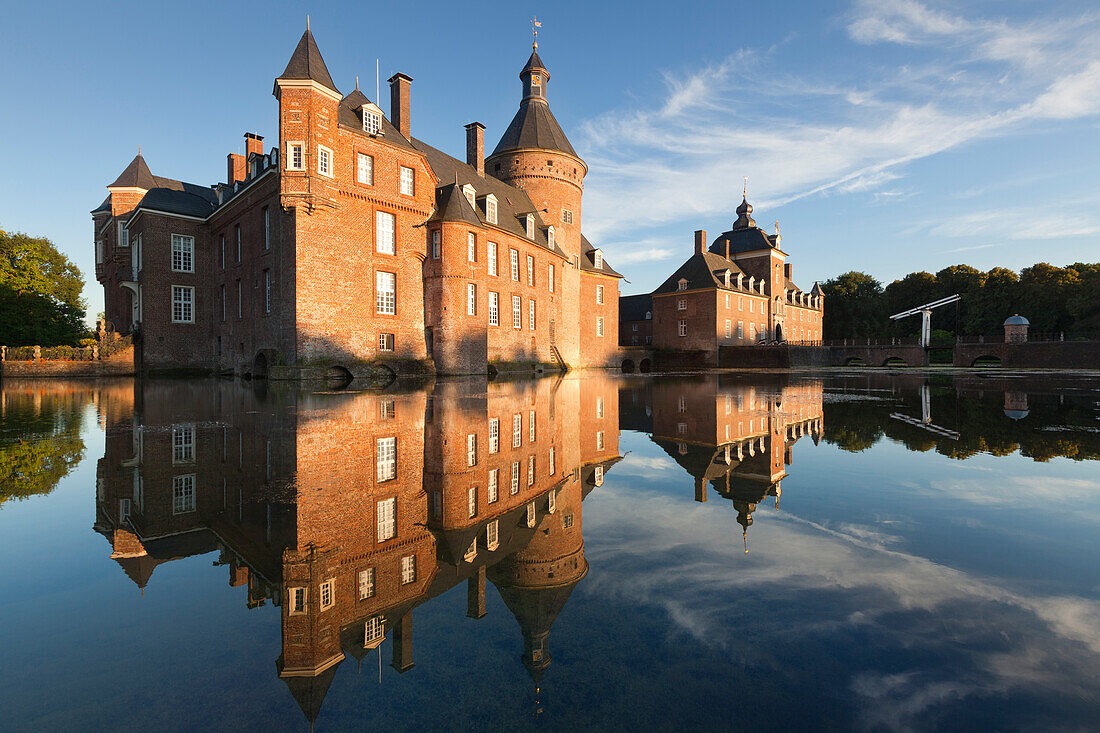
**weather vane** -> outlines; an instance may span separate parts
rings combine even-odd
[[[743,188],[743,197],[747,199],[747,177],[746,175],[743,179],[744,183]]]
[[[540,21],[538,21],[536,16],[533,16],[532,20],[531,20],[533,36],[533,48],[537,50],[538,46],[537,39],[538,34],[538,30],[542,25]]]

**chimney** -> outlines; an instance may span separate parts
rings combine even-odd
[[[251,154],[256,153],[263,155],[264,151],[263,141],[263,137],[253,133],[245,133],[244,135],[246,142],[246,160]]]
[[[486,604],[485,593],[486,571],[485,566],[481,566],[475,574],[468,579],[467,617],[475,619],[480,619],[486,615]]]
[[[411,614],[407,612],[394,625],[393,629],[392,652],[392,661],[391,666],[400,673],[407,672],[415,666],[412,660],[411,627]]]
[[[412,78],[402,73],[397,73],[388,80],[391,88],[390,115],[390,121],[404,137],[410,138],[410,90]]]
[[[227,183],[231,186],[238,181],[242,181],[246,179],[246,161],[243,155],[231,153],[227,155]]]
[[[784,263],[784,273],[787,280],[792,280],[792,265],[789,263]]]
[[[707,234],[705,230],[696,230],[694,234],[695,240],[695,254],[701,254],[707,249]]]
[[[484,134],[485,126],[478,122],[473,122],[465,125],[466,133],[466,141],[467,163],[476,168],[479,175],[484,175]]]

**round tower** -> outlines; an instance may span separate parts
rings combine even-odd
[[[545,225],[554,227],[555,241],[573,263],[583,252],[581,241],[581,199],[587,166],[578,156],[550,110],[547,93],[550,74],[539,56],[536,42],[530,57],[520,73],[523,91],[519,109],[491,155],[486,159],[486,171],[498,179],[523,190],[528,194]]]

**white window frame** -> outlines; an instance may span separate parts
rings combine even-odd
[[[477,465],[477,437],[476,433],[471,433],[467,435],[466,447],[467,445],[467,466],[472,467]]]
[[[499,545],[499,527],[498,520],[494,519],[487,524],[486,529],[486,547],[488,551],[494,551]]]
[[[307,613],[308,593],[308,588],[298,586],[288,588],[288,598],[289,614],[294,615],[301,615]]]
[[[332,149],[318,144],[317,167],[317,173],[330,178],[334,178],[334,155]]]
[[[490,326],[499,326],[499,294],[495,292],[489,292],[489,304],[488,321]]]
[[[534,501],[527,503],[526,512],[526,526],[533,529],[536,525],[536,514]]]
[[[357,182],[366,185],[374,185],[374,157],[368,154],[359,152],[357,154]]]
[[[561,211],[561,218],[563,223],[568,224],[573,224],[573,213],[571,210],[563,208]]]
[[[440,259],[441,255],[441,230],[436,229],[431,232],[431,255],[432,259]]]
[[[535,455],[531,454],[528,458],[527,473],[527,486],[529,487],[533,486],[534,482],[536,466]]]
[[[322,582],[319,587],[319,607],[320,611],[325,611],[331,608],[335,605],[335,580],[330,578]]]
[[[596,333],[597,337],[604,337],[604,320],[602,316],[596,318]]]
[[[513,295],[512,298],[513,324],[513,328],[518,330],[522,328],[522,312],[521,297],[517,295]]]
[[[474,283],[467,283],[467,315],[472,316],[477,316],[477,285]]]
[[[513,282],[519,282],[519,252],[515,249],[510,249],[510,256],[511,278]]]
[[[392,497],[376,502],[376,541],[380,543],[393,539],[396,535],[396,524],[395,519],[396,499]]]
[[[195,301],[195,288],[192,286],[171,285],[172,299],[172,323],[185,324],[193,324],[195,321],[194,315]]]
[[[477,240],[475,232],[467,232],[467,256],[468,262],[476,263],[477,259]]]
[[[471,207],[476,208],[476,191],[472,185],[468,184],[464,184],[462,187],[462,191]]]
[[[489,438],[488,451],[491,455],[499,452],[499,418],[490,418],[488,422],[488,428]]]
[[[486,197],[486,218],[488,222],[494,225],[498,223],[498,206],[497,201],[494,195],[491,194]]]
[[[487,482],[487,503],[491,504],[497,502],[499,498],[499,469],[495,468],[488,471]]]
[[[415,170],[407,166],[400,166],[400,194],[408,196],[415,196]]]
[[[519,483],[520,465],[518,461],[514,461],[512,464],[510,490],[510,494],[513,495],[517,494],[519,490]]]
[[[178,476],[174,476],[172,481],[173,493],[173,515],[195,512],[196,507],[196,493],[195,489],[196,477],[195,473]]]
[[[381,133],[382,129],[382,114],[367,109],[363,111],[363,120],[362,118],[363,131],[370,135],[375,136]]]
[[[366,620],[364,630],[364,648],[373,648],[379,645],[385,640],[384,621],[382,615],[376,615]]]
[[[594,266],[596,269],[603,270],[603,256],[601,250],[596,250],[594,254]]]
[[[127,228],[120,217],[117,228],[117,245],[121,248],[129,248],[129,233]]]
[[[682,320],[678,322],[678,335],[681,337],[686,337],[687,325],[686,321]]]
[[[596,418],[601,420],[604,416],[604,404],[602,396],[597,396],[596,401]]]
[[[512,448],[519,448],[522,444],[522,413],[515,413],[513,416],[513,433]]]
[[[534,443],[536,440],[537,432],[536,425],[537,427],[536,410],[530,410],[528,416],[528,422],[529,426],[528,433],[528,439],[529,443]]]
[[[596,446],[597,450],[604,450],[605,441],[604,439],[605,435],[604,431],[601,430],[596,432]]]
[[[264,229],[264,236],[263,249],[266,251],[270,249],[270,210],[268,206],[263,206],[262,210]]]
[[[553,226],[549,226],[547,232],[547,242],[549,247],[554,248],[556,241],[556,237],[555,230]]]
[[[286,166],[286,170],[291,170],[300,171],[305,170],[304,147],[304,143],[300,141],[287,141]],[[297,155],[297,161],[295,161],[295,152]]]
[[[383,254],[395,255],[396,225],[396,217],[392,212],[382,211],[377,211],[375,219],[376,229],[376,252]]]
[[[380,483],[392,480],[396,477],[396,436],[376,438],[376,481]]]
[[[195,429],[193,425],[182,425],[172,428],[172,464],[185,463],[191,463],[195,461],[194,441],[195,439]]]
[[[376,593],[375,576],[375,569],[372,567],[360,570],[357,577],[358,581],[358,596],[359,600],[363,600],[374,597]]]
[[[535,263],[533,255],[529,254],[526,256],[527,264],[527,282],[528,286],[535,287],[535,268],[534,270]]]
[[[383,332],[379,332],[379,350],[385,352],[393,352],[395,349],[395,336],[393,333]]]
[[[732,321],[729,319],[725,319],[725,333],[724,337],[729,340],[732,336]]]
[[[531,214],[527,214],[525,223],[526,235],[528,239],[535,240],[535,217]]]
[[[194,264],[194,237],[189,235],[173,234],[171,236],[172,266],[171,268],[173,272],[193,273],[195,271]]]
[[[489,242],[487,251],[488,267],[488,271],[489,275],[496,276],[498,275],[498,261],[497,257],[498,245],[494,242]]]
[[[475,518],[478,513],[478,507],[477,486],[470,486],[467,491],[467,506],[468,518]]]
[[[401,558],[401,584],[406,585],[416,582],[416,554],[405,556]]]
[[[265,269],[263,272],[264,278],[265,302],[265,314],[270,314],[272,311],[271,306],[272,302],[271,295],[271,274],[269,269]]]
[[[677,310],[687,310],[687,303],[686,299],[677,299]]]
[[[547,496],[548,500],[548,514],[554,514],[556,510],[556,491],[552,489],[548,492]]]
[[[596,300],[597,304],[602,305],[604,304],[604,285],[596,285]]]
[[[533,331],[536,330],[536,303],[533,299],[529,301],[529,329]]]
[[[553,293],[555,289],[555,267],[553,263],[549,263],[548,268],[548,288],[549,292]]]
[[[380,314],[392,315],[396,315],[396,273],[383,271],[376,271],[376,312]]]

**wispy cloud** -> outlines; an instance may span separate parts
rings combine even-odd
[[[812,195],[872,195],[880,204],[914,195],[896,184],[907,175],[907,164],[983,139],[1016,132],[1042,121],[1086,118],[1100,115],[1100,15],[1016,21],[964,16],[913,0],[859,0],[844,19],[853,50],[875,43],[914,49],[914,63],[891,67],[841,71],[835,66],[800,77],[778,70],[777,51],[771,54],[748,48],[693,72],[664,75],[664,90],[656,104],[611,112],[583,126],[580,146],[593,171],[586,183],[586,222],[594,238],[619,238],[657,226],[683,226],[686,234],[700,218],[731,213],[740,198],[741,177],[747,175],[758,212]],[[1095,232],[1098,227],[1087,216],[1066,216],[1054,236]],[[971,233],[1000,234],[990,222],[971,221]],[[1042,236],[1042,226],[1016,228],[1017,238]],[[646,261],[644,254],[626,254],[629,265]]]

